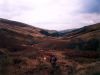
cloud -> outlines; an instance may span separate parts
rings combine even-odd
[[[67,17],[68,19],[69,15],[70,15],[79,9],[78,5],[76,8],[76,6],[78,3],[78,1],[72,0],[68,1],[64,0],[5,0],[5,2],[1,1],[3,2],[1,6],[0,4],[1,10],[1,14],[0,16],[3,16],[4,18],[8,18],[21,21],[22,20],[24,19],[27,20],[33,21],[33,23],[44,23],[44,22],[48,23],[52,22],[53,23],[55,22],[56,24],[56,22],[60,23],[58,22],[62,23],[66,18]]]
[[[100,1],[98,0],[0,0],[0,16],[1,18],[5,18],[18,21],[22,22],[38,27],[48,29],[60,30],[67,29],[76,28],[91,24],[100,22],[100,9],[99,5]]]
[[[81,9],[81,12],[88,13],[100,13],[100,0],[81,0],[81,1],[83,4],[82,3],[83,9]]]
[[[30,9],[30,7],[25,4],[27,3],[23,3],[19,0],[0,0],[0,17],[7,18],[9,19],[13,17],[18,16],[26,11],[29,11]]]

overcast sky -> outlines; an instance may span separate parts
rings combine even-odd
[[[13,20],[23,22],[37,27],[53,30],[59,30],[70,29],[80,27],[87,25],[96,23],[100,22],[100,0],[0,0],[0,18],[10,19]]]

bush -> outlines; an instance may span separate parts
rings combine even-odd
[[[84,45],[83,43],[83,48],[84,50],[88,50],[97,51],[99,47],[99,40],[95,39],[92,39],[86,42],[85,43]]]
[[[9,75],[8,72],[9,74],[9,70],[8,70],[10,65],[12,64],[12,59],[7,55],[3,55],[1,59],[0,57],[0,75]]]

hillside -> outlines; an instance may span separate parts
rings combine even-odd
[[[67,48],[68,49],[73,49],[87,51],[99,51],[100,49],[100,24],[99,23],[97,24],[86,26],[82,28],[72,30],[68,32],[65,32],[61,34],[61,32],[57,32],[55,33],[54,31],[54,35],[55,34],[59,36],[54,36],[53,40],[52,38],[47,38],[43,41],[46,41],[37,45],[44,48],[63,50]],[[60,35],[61,36],[58,35],[59,33]]]
[[[0,21],[0,75],[99,75],[100,73],[100,25],[99,23],[97,24],[87,26],[77,29],[66,30],[58,32],[59,31],[51,30],[46,30],[31,26],[31,25],[26,24],[1,18]],[[56,70],[55,68],[54,70],[52,66],[50,63],[50,57],[51,55],[55,55],[57,58]]]
[[[87,26],[77,29],[73,30],[66,34],[65,33],[65,37],[78,37],[82,35],[88,34],[89,33],[93,33],[91,32],[96,33],[97,30],[98,34],[97,33],[98,37],[96,38],[99,38],[100,34],[99,35],[100,27],[100,23],[98,23],[96,24]],[[90,37],[92,38],[91,35]]]
[[[15,32],[21,33],[22,34],[29,35],[37,37],[43,37],[44,35],[39,32],[43,29],[41,29],[31,26],[30,25],[18,22],[5,19],[0,19],[0,28],[2,28],[14,31]],[[24,33],[23,34],[23,32],[24,32]]]
[[[66,40],[70,39],[72,44],[76,44],[74,45],[81,47],[81,49],[84,48],[83,51],[84,49],[87,50],[85,49],[90,50],[100,50],[100,23],[98,23],[93,25],[82,27],[84,28],[77,29],[70,32],[63,37],[64,40]]]

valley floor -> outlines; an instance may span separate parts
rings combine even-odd
[[[65,56],[65,51],[49,50],[47,51],[41,50],[37,51],[35,52],[37,53],[32,52],[23,54],[23,55],[19,53],[14,54],[8,53],[7,57],[6,57],[2,55],[0,55],[0,59],[3,59],[1,60],[0,61],[0,67],[1,65],[0,70],[0,75],[100,75],[100,58],[94,58],[78,57],[70,57],[66,55]],[[49,58],[50,55],[55,55],[57,58],[57,63],[55,68],[52,67],[50,63]]]

